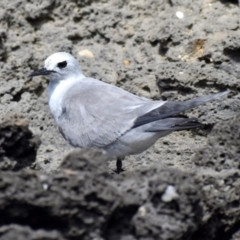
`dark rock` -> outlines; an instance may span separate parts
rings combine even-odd
[[[231,240],[240,240],[240,230],[239,230],[235,233],[234,232],[233,238],[232,236]]]
[[[79,150],[71,152],[71,153],[66,156],[61,164],[60,168],[76,171],[88,172],[93,173],[91,172],[101,173],[108,172],[108,169],[107,162],[109,158],[106,154],[99,150],[95,149],[82,149],[84,150]]]
[[[106,239],[125,239],[125,237],[132,235],[133,239],[158,239],[160,235],[162,239],[184,239],[184,235],[190,237],[198,227],[201,221],[203,210],[201,203],[201,192],[198,191],[198,186],[194,179],[193,175],[191,174],[169,169],[156,170],[152,169],[132,173],[128,173],[119,180],[117,187],[121,193],[123,204],[116,209],[111,218],[105,234]]]
[[[6,225],[12,223],[23,225],[27,225],[36,230],[43,229],[47,231],[51,231],[59,229],[62,235],[69,239],[94,239],[94,237],[100,237],[105,226],[112,213],[119,204],[120,198],[119,192],[111,184],[108,179],[102,177],[93,171],[91,175],[89,172],[90,167],[86,166],[86,172],[76,170],[63,169],[52,176],[42,173],[38,173],[31,171],[7,172],[3,172],[0,177],[0,189],[2,190],[0,194],[0,215],[5,217],[0,218],[0,225]],[[80,160],[76,157],[75,161]]]
[[[214,130],[212,132],[209,136],[208,142],[206,146],[198,152],[196,154],[193,160],[197,166],[213,169],[217,171],[236,169],[240,170],[240,154],[239,150],[240,142],[240,116],[238,115],[231,120],[225,121],[227,122],[222,122],[215,126]]]
[[[36,159],[36,154],[40,143],[39,138],[33,135],[29,129],[27,120],[17,115],[10,115],[3,119],[0,123],[0,170],[18,170],[25,167],[30,166]]]
[[[20,231],[19,236],[26,233],[29,240],[42,229],[41,234],[46,234],[46,239],[57,236],[62,236],[67,239],[104,239],[115,240],[124,239],[128,240],[141,239],[157,240],[159,236],[164,239],[230,239],[240,216],[238,209],[240,174],[238,169],[219,173],[208,170],[190,173],[172,169],[148,169],[132,172],[125,172],[119,175],[106,173],[106,156],[95,150],[82,150],[68,155],[63,162],[61,169],[52,175],[32,171],[4,172],[0,175],[0,215],[5,217],[0,218],[0,232],[4,232],[3,236],[14,236],[16,231]],[[30,231],[22,226],[28,226],[34,230]],[[10,225],[12,223],[19,225],[17,228]]]
[[[201,194],[192,174],[184,173],[173,170],[167,170],[157,171],[152,169],[125,175],[107,175],[94,171],[89,171],[92,165],[91,161],[96,160],[101,169],[106,164],[96,158],[87,162],[74,153],[69,159],[84,162],[85,167],[78,169],[64,169],[57,172],[52,176],[41,173],[21,171],[15,173],[9,172],[3,172],[0,177],[0,215],[5,217],[0,219],[0,225],[5,226],[11,223],[30,226],[34,230],[43,229],[47,231],[57,230],[67,239],[129,239],[139,239],[144,238],[155,239],[161,234],[163,239],[180,239],[186,235],[191,236],[201,221],[203,209],[201,203]],[[96,154],[88,152],[88,156]]]
[[[33,132],[40,135],[43,143],[39,148],[35,166],[44,172],[35,172],[21,168],[28,166],[35,160],[37,144],[25,123],[18,124],[11,120],[0,125],[0,147],[1,169],[20,170],[16,172],[6,171],[0,173],[0,238],[5,239],[85,239],[142,240],[165,239],[223,240],[238,239],[240,222],[239,191],[239,117],[234,118],[239,112],[240,107],[239,56],[239,0],[205,1],[179,0],[161,1],[157,0],[141,1],[110,0],[36,1],[18,0],[12,1],[2,0],[0,12],[0,108],[1,116],[14,112],[22,114],[30,120],[30,127]],[[133,93],[153,99],[174,100],[184,100],[206,94],[231,89],[228,97],[197,108],[187,114],[199,117],[201,122],[212,125],[218,122],[208,140],[208,136],[200,131],[188,132],[178,132],[158,141],[155,146],[141,155],[128,157],[124,162],[125,173],[118,175],[111,173],[106,164],[107,158],[99,152],[86,150],[68,155],[62,163],[63,156],[71,149],[58,132],[47,106],[47,82],[44,78],[28,79],[29,73],[43,66],[44,59],[55,51],[68,51],[78,58],[85,75],[117,85]],[[89,50],[91,57],[81,54],[82,50]],[[202,149],[192,161],[193,155],[198,148]],[[183,18],[179,18],[176,12],[181,12]],[[115,160],[111,164],[115,166]]]
[[[196,181],[201,185],[199,189],[201,189],[204,208],[204,211],[201,224],[197,230],[194,234],[192,239],[200,240],[201,239],[231,239],[231,237],[234,233],[239,225],[239,221],[240,215],[238,210],[240,205],[238,204],[239,198],[239,193],[240,184],[239,182],[240,174],[239,170],[223,171],[221,173],[217,173],[209,169],[205,169],[198,172],[201,173],[196,175]]]
[[[2,226],[0,228],[0,240],[46,240],[64,240],[64,239],[61,235],[61,234],[56,231],[52,231],[36,230],[36,231],[28,227],[20,226],[21,225],[10,224],[12,225]]]

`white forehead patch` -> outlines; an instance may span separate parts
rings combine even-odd
[[[45,61],[45,65],[44,65],[46,69],[51,70],[49,69],[54,69],[59,62],[67,61],[68,62],[76,60],[68,53],[64,52],[58,52],[56,53],[55,53],[49,56]]]
[[[51,59],[48,57],[45,61],[44,67],[47,69],[49,69],[49,68],[51,64]]]

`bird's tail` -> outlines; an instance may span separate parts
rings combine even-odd
[[[185,101],[175,101],[170,101],[165,103],[161,106],[151,111],[136,119],[134,126],[135,127],[137,127],[145,124],[163,119],[174,117],[178,114],[185,111],[196,107],[206,103],[213,100],[217,99],[229,93],[227,92],[229,91],[226,91],[222,92],[206,96],[196,98]]]

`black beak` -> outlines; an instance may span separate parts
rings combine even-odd
[[[46,76],[56,71],[50,70],[45,69],[47,68],[43,68],[38,70],[37,70],[31,73],[28,77],[40,76],[41,75]]]

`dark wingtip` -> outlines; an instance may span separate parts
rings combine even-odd
[[[33,73],[32,73],[28,75],[28,78],[30,78],[34,77]]]
[[[227,91],[217,93],[206,96],[196,98],[181,102],[175,101],[177,102],[167,102],[158,108],[141,116],[138,117],[135,122],[133,128],[135,128],[144,124],[162,119],[168,118],[176,115],[177,114],[199,106],[208,102],[211,101],[218,99],[228,94],[229,93],[228,89]]]

